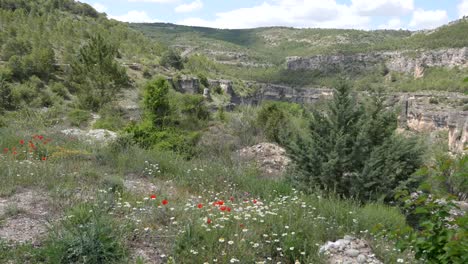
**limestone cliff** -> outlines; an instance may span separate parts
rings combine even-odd
[[[380,52],[353,54],[319,55],[306,58],[300,57],[288,57],[286,60],[286,66],[288,70],[316,70],[325,72],[334,71],[365,71],[383,65],[390,71],[412,74],[416,77],[420,77],[424,74],[424,69],[428,67],[446,67],[450,68],[457,67],[463,68],[468,66],[468,47],[457,49],[447,49],[423,51],[408,51],[402,52],[398,51],[390,52]]]

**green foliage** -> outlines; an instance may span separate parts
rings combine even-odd
[[[179,53],[176,51],[172,49],[168,49],[167,51],[163,53],[160,62],[160,64],[167,67],[171,67],[176,69],[179,70],[183,69],[184,66],[183,63],[182,59]]]
[[[400,181],[406,180],[421,164],[421,151],[415,140],[393,135],[396,125],[396,116],[391,112],[385,110],[381,97],[374,98],[368,107],[359,106],[346,83],[340,82],[336,88],[333,98],[322,112],[315,110],[311,113],[309,129],[307,135],[300,136],[290,144],[289,148],[296,166],[296,178],[301,186],[313,189],[315,185],[321,188],[335,191],[348,197],[353,196],[363,200],[385,198],[391,197],[395,188],[399,185]]]
[[[436,156],[436,158],[434,162],[418,170],[412,178],[413,183],[412,188],[420,188],[431,193],[439,195],[447,195],[449,194],[462,197],[466,197],[468,194],[468,155],[463,155],[456,157],[452,157],[446,154],[441,154]]]
[[[114,95],[119,92],[121,88],[127,86],[129,81],[125,69],[114,59],[118,56],[118,51],[116,47],[106,40],[101,35],[97,35],[90,38],[87,44],[81,48],[78,57],[71,66],[72,68],[71,80],[72,84],[78,93],[80,104],[83,108],[88,109],[97,110],[104,104],[112,100]]]
[[[106,208],[99,208],[103,205],[95,205],[83,204],[77,206],[69,211],[65,220],[56,228],[47,242],[44,249],[46,257],[48,263],[88,263],[92,264],[105,263],[115,263],[121,260],[127,255],[127,251],[124,238],[124,232],[127,226],[122,226],[110,217]]]
[[[293,132],[292,132],[294,124],[293,125],[292,121],[295,117],[299,118],[302,117],[302,110],[300,106],[295,104],[282,103],[276,102],[267,102],[262,105],[258,113],[257,119],[260,126],[263,129],[265,137],[271,142],[275,142],[281,144],[286,145],[290,142]]]
[[[105,105],[99,112],[100,118],[94,123],[93,128],[98,129],[105,129],[113,131],[118,131],[125,127],[126,123],[124,116],[123,110],[120,108],[116,106],[112,105]]]
[[[205,75],[201,73],[200,73],[197,75],[201,85],[202,85],[206,88],[207,87],[209,87],[209,83],[207,78],[206,75]]]
[[[91,114],[89,111],[78,109],[72,109],[68,114],[68,118],[72,126],[80,127],[88,122],[91,118]]]
[[[418,216],[418,227],[415,231],[409,228],[390,230],[385,232],[389,237],[398,241],[397,245],[402,251],[411,248],[415,253],[417,259],[423,259],[428,263],[441,263],[445,264],[452,263],[466,263],[468,260],[466,253],[466,248],[468,248],[468,216],[454,216],[450,214],[455,210],[459,210],[452,201],[441,198],[437,198],[429,194],[419,192],[413,193],[409,196],[404,193],[400,194],[400,198],[408,215],[414,215]]]
[[[144,104],[147,116],[152,122],[154,126],[160,128],[165,126],[170,123],[170,119],[169,119],[171,111],[170,107],[168,94],[169,92],[170,86],[167,80],[162,77],[160,77],[155,80],[147,82],[144,88],[145,91],[144,96]]]
[[[13,96],[11,86],[6,80],[6,78],[2,75],[0,75],[0,112],[4,111],[5,110],[14,110],[16,107]]]

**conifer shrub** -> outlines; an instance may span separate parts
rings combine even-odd
[[[293,180],[297,182],[299,186],[311,189],[316,187],[329,190],[348,197],[356,197],[363,201],[383,199],[391,199],[400,183],[408,179],[418,168],[422,163],[422,148],[416,139],[395,134],[397,122],[396,115],[391,111],[386,110],[382,98],[376,97],[368,104],[358,104],[348,85],[344,82],[340,82],[336,88],[333,98],[322,111],[316,109],[312,111],[309,119],[310,123],[306,135],[298,136],[288,147],[295,164]]]

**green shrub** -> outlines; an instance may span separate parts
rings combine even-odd
[[[414,251],[417,259],[422,259],[428,263],[441,263],[445,264],[458,263],[464,263],[468,262],[468,256],[465,249],[468,248],[468,215],[462,216],[455,216],[450,213],[454,210],[459,210],[452,201],[425,193],[420,192],[416,192],[409,195],[405,193],[400,194],[400,198],[408,217],[417,219],[417,225],[415,229],[408,228],[383,231],[383,234],[398,242],[397,247],[401,250],[410,249]]]
[[[317,186],[323,189],[331,190],[348,197],[357,197],[362,200],[374,200],[382,198],[391,199],[397,186],[408,178],[422,163],[421,155],[422,151],[414,139],[393,135],[396,128],[397,120],[393,112],[385,110],[382,97],[375,97],[367,107],[358,104],[346,83],[340,83],[337,87],[332,100],[328,103],[323,111],[314,110],[311,114],[309,127],[307,134],[299,136],[288,146],[295,165],[294,180],[298,182],[298,187],[313,188]]]
[[[105,176],[102,180],[102,184],[105,190],[109,190],[113,192],[117,192],[122,193],[124,190],[124,183],[122,178],[114,175],[110,175],[112,176]]]
[[[441,195],[447,195],[449,194],[462,197],[466,197],[468,194],[468,156],[466,155],[455,157],[446,154],[436,155],[435,161],[432,163],[419,169],[412,178],[413,183],[412,184],[413,188],[420,188],[431,193]]]
[[[79,127],[83,125],[91,119],[91,114],[89,111],[78,109],[73,109],[75,110],[71,110],[68,115],[68,118],[72,126],[74,126]]]
[[[81,47],[78,57],[72,62],[71,67],[70,82],[74,90],[78,92],[78,97],[81,107],[88,109],[97,110],[103,105],[111,101],[121,88],[129,85],[129,80],[125,68],[120,65],[121,64],[115,60],[118,55],[118,50],[116,46],[99,34],[90,38],[87,44]]]
[[[179,53],[172,49],[170,49],[165,52],[162,55],[160,62],[161,65],[167,67],[172,67],[178,70],[184,69],[183,68],[183,62],[181,57]]]
[[[63,83],[59,82],[53,82],[50,86],[51,91],[53,92],[64,99],[70,99],[69,91],[68,90]]]
[[[125,126],[124,114],[122,109],[116,106],[112,105],[105,105],[99,112],[100,118],[94,123],[93,128],[98,129],[105,129],[113,131],[118,131],[124,128]]]
[[[81,204],[70,210],[67,214],[67,218],[53,231],[44,248],[46,258],[48,263],[88,263],[92,264],[107,263],[115,263],[120,261],[127,256],[127,249],[125,243],[125,231],[128,227],[112,219],[108,213],[108,209],[87,204]]]
[[[170,86],[167,80],[162,77],[160,77],[155,80],[147,82],[144,88],[145,92],[144,97],[144,102],[146,118],[149,118],[155,127],[163,127],[170,123],[169,115],[171,111],[169,103],[168,93],[169,93]]]

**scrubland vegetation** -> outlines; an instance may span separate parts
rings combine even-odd
[[[175,78],[182,72],[198,75],[206,87],[207,77],[231,71],[234,76],[257,73],[248,69],[238,75],[234,67],[217,64],[201,55],[184,59],[164,44],[149,39],[124,24],[110,20],[87,5],[65,0],[64,1],[0,1],[0,41],[2,62],[0,69],[0,263],[327,263],[327,256],[318,252],[323,243],[350,235],[366,239],[379,260],[385,263],[467,263],[467,216],[451,213],[458,208],[455,200],[466,199],[467,190],[468,157],[448,155],[443,142],[430,141],[424,136],[396,132],[396,109],[385,107],[379,94],[366,100],[355,97],[355,90],[367,90],[364,83],[342,80],[337,84],[336,77],[320,79],[335,88],[333,98],[313,105],[267,102],[257,106],[238,106],[232,111],[210,109],[201,95],[178,93],[175,82],[152,73],[169,73]],[[285,148],[292,161],[282,178],[274,179],[264,177],[253,162],[241,161],[236,154],[239,149],[262,142],[274,142]],[[119,133],[116,139],[102,142],[65,134],[61,131],[71,127],[86,129],[105,129]],[[322,78],[312,74],[282,75],[274,69],[263,69],[265,76],[294,81],[301,85]],[[250,33],[206,32],[211,37],[241,45],[250,45]],[[119,102],[125,91],[136,91],[140,115],[130,118],[128,112]],[[375,32],[383,39],[409,37],[408,32]],[[142,72],[130,70],[124,64],[142,62]],[[382,88],[378,81],[370,80],[373,88]],[[364,32],[346,31],[361,38]],[[439,33],[434,36],[445,40],[447,33]],[[307,34],[329,33],[311,29]],[[434,70],[435,77],[447,73]]]

